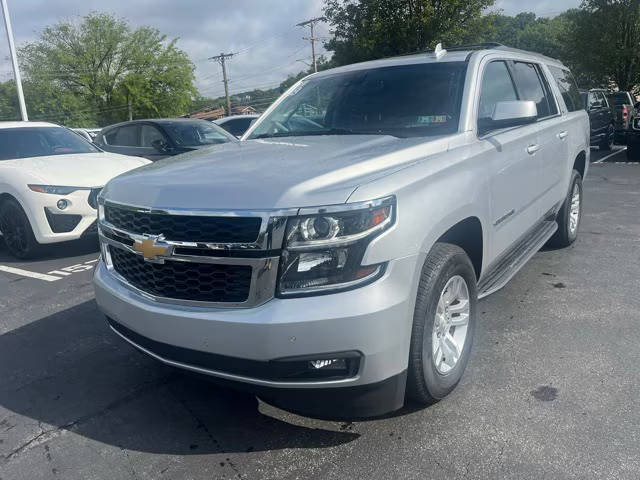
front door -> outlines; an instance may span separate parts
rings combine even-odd
[[[485,161],[489,170],[491,207],[492,250],[492,258],[498,257],[524,235],[538,219],[539,215],[535,205],[537,196],[538,158],[540,143],[537,123],[492,131],[478,131],[482,152],[479,161]],[[491,117],[497,102],[510,101],[519,99],[513,78],[506,61],[498,60],[485,64],[478,108],[478,119]]]

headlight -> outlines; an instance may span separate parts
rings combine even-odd
[[[83,187],[65,186],[43,185],[35,185],[31,184],[27,186],[32,190],[36,192],[43,193],[59,195],[67,195],[72,193],[78,190],[87,189]]]
[[[384,265],[373,265],[363,266],[361,262],[367,247],[372,239],[391,226],[395,216],[395,200],[393,196],[382,199],[351,206],[348,210],[345,206],[335,206],[310,210],[302,209],[299,216],[293,217],[288,220],[282,257],[278,290],[278,294],[282,297],[332,292],[356,287],[375,280],[384,273]]]

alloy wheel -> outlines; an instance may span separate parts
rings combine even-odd
[[[580,217],[580,204],[581,200],[579,184],[575,183],[573,188],[571,198],[570,210],[569,217],[569,226],[568,226],[570,235],[572,236],[576,234],[578,228]]]
[[[433,326],[431,348],[431,357],[438,373],[445,375],[455,368],[462,354],[467,334],[470,312],[469,290],[466,282],[462,276],[457,275],[450,278],[442,291],[437,306]]]

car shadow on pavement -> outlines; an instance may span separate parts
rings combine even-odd
[[[70,257],[82,256],[99,251],[99,245],[97,237],[89,237],[67,242],[45,245],[41,245],[41,250],[35,258],[27,260],[19,260],[11,255],[8,251],[2,237],[0,237],[0,263],[19,263],[22,265],[26,265],[43,261],[59,259]]]
[[[6,433],[0,448],[0,459],[9,459],[36,441],[41,442],[63,430],[119,448],[144,452],[179,455],[260,451],[290,448],[321,448],[347,443],[360,437],[358,433],[332,430],[334,425],[310,421],[310,427],[296,425],[262,413],[259,402],[253,395],[222,389],[200,379],[179,373],[154,361],[133,349],[109,330],[93,300],[31,323],[0,336],[0,426]]]

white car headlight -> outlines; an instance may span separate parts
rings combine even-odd
[[[86,190],[86,187],[68,186],[42,185],[29,184],[28,188],[35,192],[42,193],[52,194],[57,195],[67,195],[72,193],[78,190]]]

